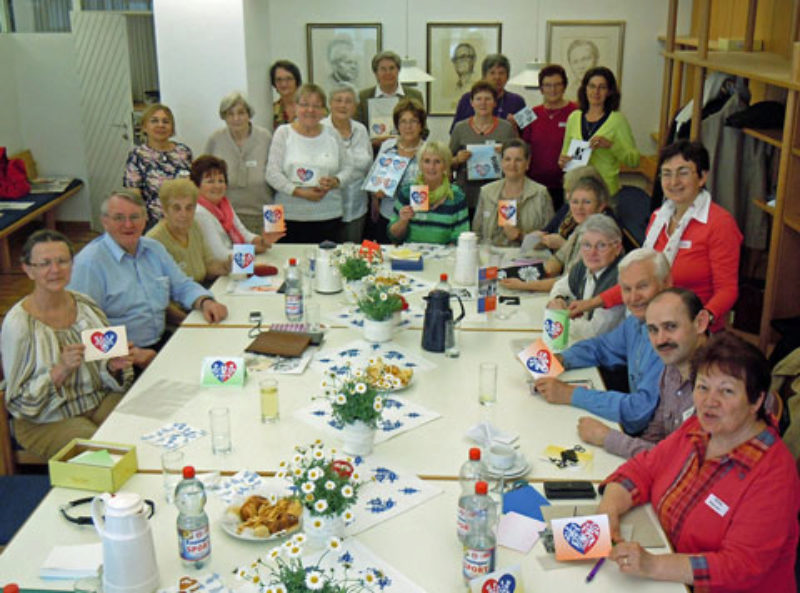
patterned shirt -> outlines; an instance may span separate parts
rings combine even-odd
[[[184,144],[175,141],[172,150],[164,151],[156,150],[145,144],[134,147],[129,154],[123,177],[123,186],[139,189],[147,207],[148,218],[151,223],[163,218],[163,210],[158,195],[163,180],[189,176],[192,162],[192,153],[190,148]]]

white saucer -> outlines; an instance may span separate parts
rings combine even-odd
[[[517,453],[513,465],[507,469],[496,468],[487,463],[487,471],[489,476],[493,478],[517,478],[527,474],[530,468],[530,464],[521,453]]]

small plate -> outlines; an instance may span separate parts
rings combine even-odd
[[[268,490],[256,489],[256,490],[235,499],[229,504],[224,513],[219,520],[220,525],[223,530],[234,538],[246,541],[258,541],[262,542],[279,540],[287,537],[298,531],[302,526],[302,513],[297,524],[288,529],[265,536],[256,536],[253,532],[252,528],[246,528],[239,532],[238,529],[242,521],[238,513],[231,510],[231,507],[240,507],[251,495],[259,495],[267,497],[271,494],[276,494],[281,497],[287,497],[287,491],[278,492],[273,490]]]
[[[493,467],[487,464],[487,471],[489,476],[493,478],[516,478],[524,476],[530,469],[530,464],[521,453],[517,453],[515,460],[511,467],[505,470]]]

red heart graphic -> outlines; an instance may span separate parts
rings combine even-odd
[[[485,581],[481,589],[481,593],[498,593],[498,583],[496,579],[492,578]]]
[[[515,216],[516,212],[516,207],[511,204],[503,204],[500,208],[500,212],[505,219],[507,220],[511,219]]]
[[[562,323],[554,320],[549,319],[544,322],[545,330],[549,338],[553,339],[557,339],[563,332],[564,328]]]
[[[298,168],[296,172],[299,179],[304,182],[308,181],[312,178],[314,174],[313,170],[308,169],[304,168]]]

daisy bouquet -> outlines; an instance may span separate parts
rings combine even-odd
[[[390,319],[395,313],[402,310],[404,306],[404,300],[397,285],[393,285],[376,282],[374,283],[367,283],[357,298],[357,303],[359,308],[366,318],[376,321],[382,321]]]
[[[359,280],[374,273],[379,267],[382,262],[382,258],[379,251],[377,256],[373,256],[373,252],[364,252],[359,245],[351,244],[345,244],[337,249],[337,257],[336,262],[341,275],[344,279],[350,281]]]
[[[321,385],[324,393],[321,397],[328,400],[331,406],[333,419],[340,425],[346,425],[360,420],[372,428],[376,428],[381,417],[384,408],[383,395],[394,387],[391,378],[372,378],[368,375],[367,370],[358,369],[354,370],[348,365],[333,371],[328,371]]]

